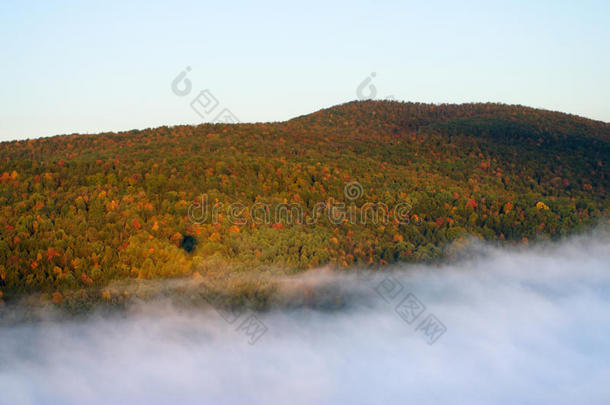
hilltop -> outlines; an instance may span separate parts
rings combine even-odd
[[[411,262],[434,260],[450,256],[454,246],[471,235],[499,243],[519,244],[541,239],[558,238],[586,228],[608,215],[610,125],[576,116],[525,107],[494,104],[436,105],[380,101],[350,102],[280,123],[188,125],[92,135],[69,135],[33,140],[0,143],[0,301],[33,294],[62,305],[94,299],[123,301],[128,294],[111,286],[120,281],[182,277],[223,279],[235,294],[256,294],[262,282],[256,275],[274,272],[291,273],[328,264],[335,267],[378,266],[400,261]]]

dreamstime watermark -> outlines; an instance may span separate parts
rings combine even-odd
[[[363,193],[363,188],[362,186],[359,182],[353,181],[348,183],[344,186],[344,195],[348,200],[353,201],[354,201],[362,197]]]
[[[378,295],[388,304],[396,304],[394,309],[398,316],[405,321],[408,325],[412,325],[426,310],[425,306],[413,293],[409,292],[403,296],[404,287],[400,282],[393,277],[387,277],[374,287]],[[432,345],[446,332],[447,328],[434,314],[428,313],[429,314],[417,324],[414,330],[423,334],[428,344]],[[402,296],[402,299],[398,299]]]
[[[357,98],[360,100],[374,100],[377,95],[377,90],[376,86],[372,83],[374,78],[377,76],[376,72],[372,72],[369,76],[365,77],[361,83],[357,86],[356,91]],[[390,101],[395,99],[394,95],[388,95],[383,99]]]
[[[218,100],[209,89],[203,89],[198,94],[190,103],[191,108],[204,120],[209,119],[220,104]],[[186,77],[192,69],[188,66],[176,76],[171,83],[171,89],[174,94],[180,97],[186,96],[190,94],[192,89],[192,85],[191,80]],[[225,124],[240,123],[239,119],[226,107],[219,110],[221,111],[210,121],[213,123],[227,123]]]
[[[399,224],[410,224],[421,225],[421,219],[413,213],[413,206],[407,202],[400,202],[390,207],[386,204],[381,202],[366,202],[358,206],[355,202],[363,196],[363,189],[361,184],[357,182],[350,182],[345,185],[343,190],[344,196],[348,203],[330,198],[324,202],[317,202],[309,208],[302,204],[293,202],[275,203],[256,202],[249,206],[236,202],[225,204],[217,200],[211,203],[207,194],[202,194],[198,200],[191,203],[188,209],[188,218],[193,224],[216,223],[222,218],[226,218],[232,225],[245,225],[249,223],[257,225],[283,223],[288,225],[297,224],[314,225],[325,218],[329,223],[337,225],[346,224],[360,224],[385,225],[393,221]]]

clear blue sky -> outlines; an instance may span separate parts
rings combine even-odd
[[[452,102],[491,101],[525,105],[568,112],[608,122],[610,118],[610,0],[561,1],[364,1],[308,2],[174,1],[1,1],[0,8],[0,140],[31,138],[68,133],[91,133],[204,121],[189,106],[200,90],[209,89],[223,107],[229,108],[242,122],[283,120],[357,98],[356,88],[372,72],[377,73],[371,82],[377,90],[377,99],[392,95],[398,100],[428,102]],[[181,98],[171,91],[171,81],[188,66],[192,92]]]

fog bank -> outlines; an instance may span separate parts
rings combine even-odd
[[[166,302],[151,303],[119,316],[93,316],[86,321],[40,322],[0,328],[0,404],[168,404],[313,404],[427,403],[512,404],[607,404],[610,394],[610,239],[600,236],[580,237],[552,245],[525,250],[498,250],[479,245],[473,258],[455,264],[438,266],[404,266],[383,274],[354,275],[316,274],[304,276],[302,281],[328,291],[328,300],[337,302],[336,306],[274,310],[266,313],[225,313],[210,309],[183,309]]]

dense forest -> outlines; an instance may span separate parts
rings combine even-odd
[[[451,254],[451,248],[470,235],[496,243],[524,244],[536,240],[561,237],[607,219],[609,209],[610,124],[555,112],[497,104],[436,105],[380,101],[351,102],[280,123],[222,124],[179,126],[92,135],[73,134],[33,140],[0,143],[0,303],[29,295],[62,306],[83,298],[113,301],[124,300],[128,292],[112,287],[116,282],[147,279],[213,276],[233,280],[232,288],[239,293],[241,280],[276,269],[289,273],[325,265],[347,268],[440,259]]]

